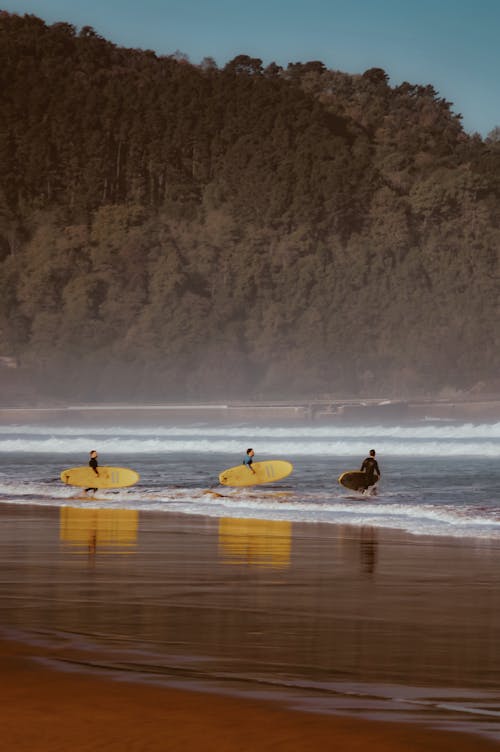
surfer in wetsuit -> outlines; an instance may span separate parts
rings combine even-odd
[[[90,453],[89,466],[98,477],[99,475],[98,468],[97,451],[93,449]],[[90,487],[85,489],[85,493],[91,491],[95,493],[98,489]]]
[[[371,449],[368,457],[365,458],[360,468],[362,472],[365,472],[366,476],[366,487],[364,492],[366,492],[369,487],[374,486],[380,480],[381,475],[377,460],[375,458],[376,453],[374,449]],[[373,487],[373,493],[376,494],[376,489]]]
[[[246,452],[246,455],[243,461],[243,464],[247,466],[250,471],[255,474],[255,471],[252,467],[254,452],[253,448],[248,448]]]

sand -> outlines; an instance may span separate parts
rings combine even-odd
[[[0,510],[0,633],[2,748],[45,752],[61,750],[265,750],[487,750],[499,748],[498,680],[500,665],[499,551],[496,543],[417,537],[377,529],[282,523],[101,510],[3,505]]]
[[[412,751],[460,752],[464,750],[498,750],[496,743],[463,735],[423,729],[405,725],[343,719],[287,710],[274,703],[266,703],[163,688],[156,688],[40,668],[31,658],[33,650],[19,644],[0,642],[2,724],[1,735],[3,749],[21,752],[41,752],[111,750],[162,752],[169,751],[242,752],[262,750],[286,750],[290,752],[309,750],[369,750],[373,752]]]

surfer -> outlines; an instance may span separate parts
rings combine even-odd
[[[246,451],[246,455],[243,461],[243,464],[248,467],[248,468],[251,472],[255,474],[255,470],[252,467],[254,452],[253,448],[248,448]]]
[[[365,458],[360,468],[362,472],[365,472],[366,476],[366,484],[367,486],[364,491],[364,494],[370,486],[374,486],[380,479],[381,475],[377,460],[375,459],[376,453],[374,449],[371,449],[368,457]],[[376,489],[373,487],[373,493],[376,494]]]
[[[88,465],[92,468],[93,472],[98,476],[99,476],[98,468],[97,451],[93,449],[90,453],[90,457]],[[88,493],[90,491],[96,492],[97,488],[90,487],[85,489],[85,493]]]

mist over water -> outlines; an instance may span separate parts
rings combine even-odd
[[[177,512],[210,516],[383,527],[408,531],[415,534],[444,535],[491,540],[500,540],[500,424],[484,425],[423,422],[413,426],[313,426],[188,425],[164,427],[132,426],[66,426],[12,425],[0,427],[0,501],[19,504],[89,506]],[[99,492],[94,499],[82,499],[80,490],[63,485],[58,477],[62,469],[87,464],[89,449],[98,449],[100,464],[130,467],[140,472],[141,480],[135,487]],[[256,449],[256,459],[288,459],[295,465],[293,474],[279,483],[240,490],[217,486],[219,472],[240,463],[248,445]],[[336,483],[342,471],[358,468],[371,447],[376,449],[382,473],[378,497],[367,497],[346,491]]]

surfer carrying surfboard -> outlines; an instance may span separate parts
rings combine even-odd
[[[278,481],[288,476],[293,470],[293,465],[289,462],[281,460],[270,460],[253,462],[254,450],[249,448],[242,463],[237,466],[222,471],[219,475],[219,481],[221,485],[236,487],[248,487]]]
[[[243,464],[248,467],[249,470],[255,475],[255,471],[252,467],[253,459],[255,453],[254,452],[253,448],[248,448],[246,452],[246,455],[243,461]]]
[[[375,458],[376,454],[375,450],[371,449],[368,457],[365,458],[360,468],[366,475],[366,483],[367,487],[365,491],[370,487],[375,485],[380,479],[381,475],[378,463]],[[374,488],[372,493],[376,493],[376,489]]]
[[[98,467],[98,458],[97,460],[98,455],[96,450],[92,450],[90,453],[90,457],[88,465],[89,465],[97,476],[99,476]],[[88,493],[90,491],[96,492],[98,488],[92,488],[90,487],[85,489],[85,493]]]

